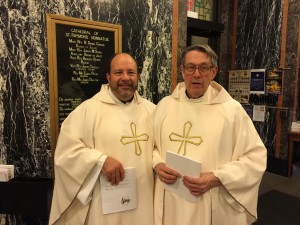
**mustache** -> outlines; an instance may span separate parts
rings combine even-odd
[[[117,84],[119,85],[124,85],[131,86],[134,84],[130,81],[122,81]]]

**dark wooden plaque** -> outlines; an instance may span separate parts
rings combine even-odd
[[[71,111],[75,109],[80,103],[96,94],[100,89],[102,84],[107,83],[106,74],[109,58],[115,53],[121,52],[121,25],[111,24],[57,15],[47,14],[47,29],[48,51],[49,84],[50,104],[50,119],[52,142],[52,149],[55,149],[58,135],[61,124]]]

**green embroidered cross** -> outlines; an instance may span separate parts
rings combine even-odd
[[[180,135],[173,132],[169,135],[170,140],[173,141],[181,142],[181,144],[179,148],[177,153],[179,154],[181,151],[183,145],[184,147],[184,154],[182,155],[186,155],[186,147],[188,143],[199,146],[203,141],[201,136],[189,136],[189,132],[190,132],[192,125],[189,121],[184,124],[183,133],[183,135]]]
[[[149,137],[147,134],[143,134],[137,135],[136,128],[136,124],[132,122],[130,125],[132,134],[134,136],[122,136],[121,140],[120,140],[123,145],[130,144],[130,143],[134,143],[135,145],[135,154],[137,155],[141,155],[142,151],[140,146],[139,141],[148,141]]]

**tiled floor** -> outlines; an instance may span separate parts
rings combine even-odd
[[[259,194],[262,194],[267,192],[270,190],[277,190],[287,194],[295,196],[300,198],[300,177],[295,177],[295,176],[290,178],[272,173],[268,172],[266,172],[263,177],[260,187]]]

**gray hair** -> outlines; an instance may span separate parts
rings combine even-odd
[[[207,55],[211,60],[212,65],[213,67],[217,65],[217,61],[218,57],[214,51],[212,50],[210,46],[206,45],[193,45],[188,47],[183,51],[182,56],[181,64],[184,65],[185,63],[186,58],[186,54],[191,51],[197,51],[202,52],[207,54]]]

